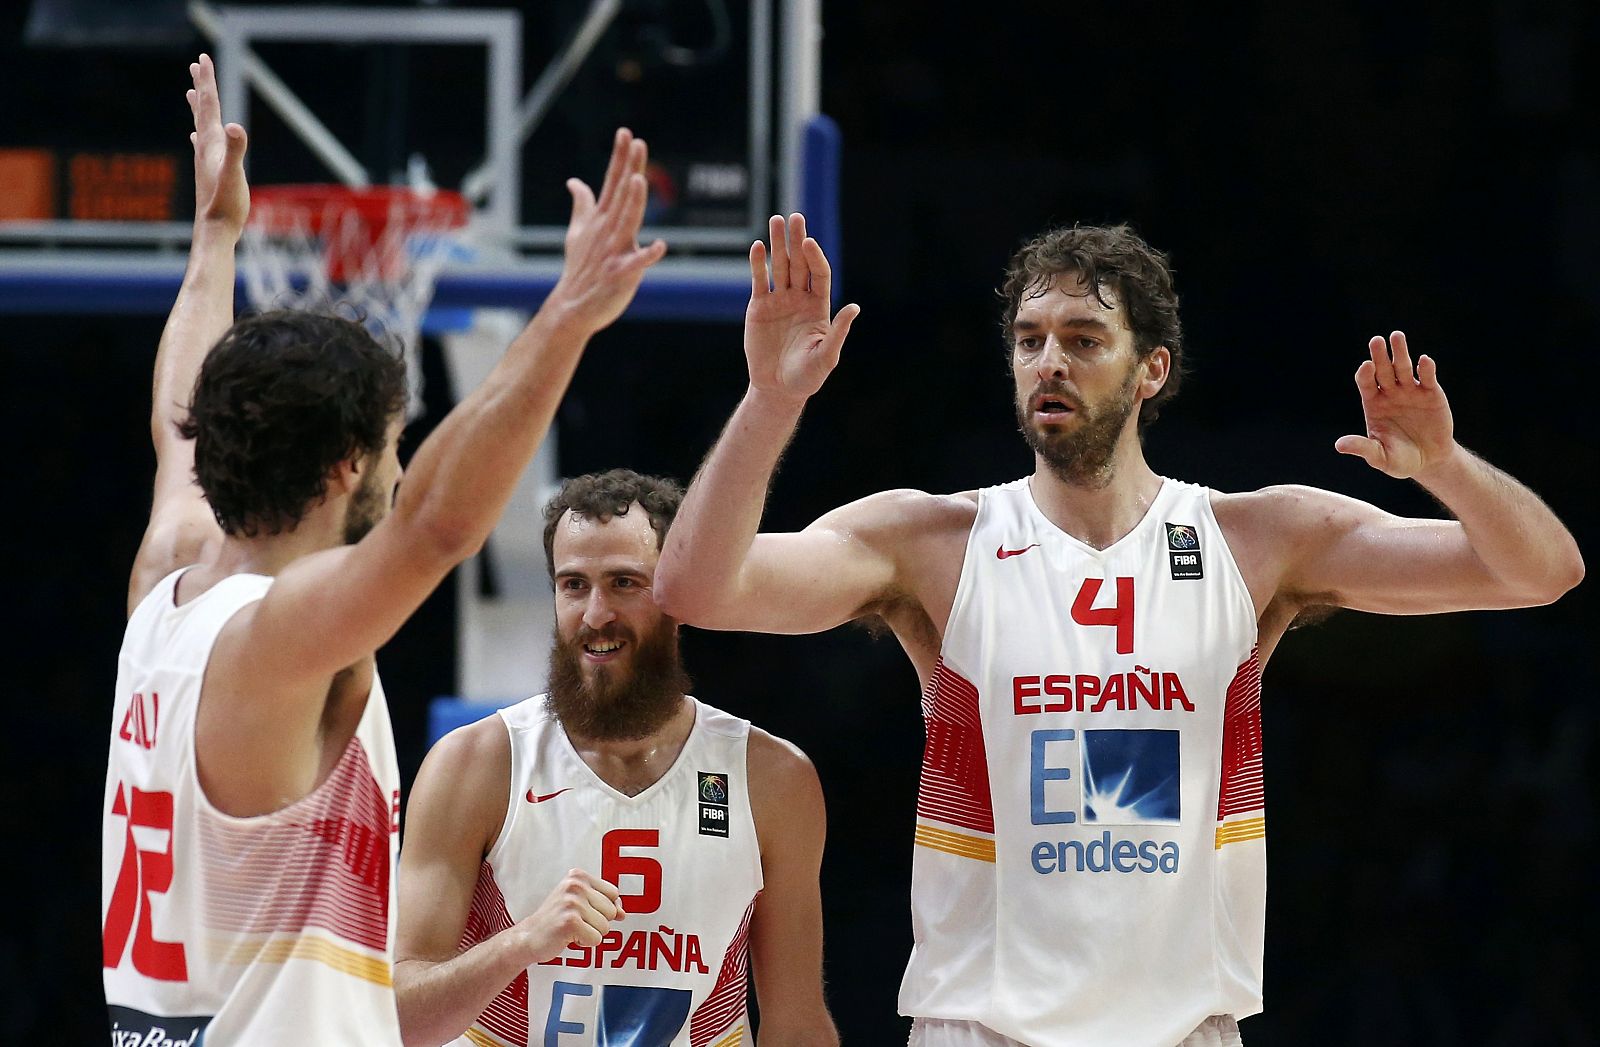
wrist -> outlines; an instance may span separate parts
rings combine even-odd
[[[1414,480],[1431,491],[1438,487],[1446,487],[1469,474],[1473,466],[1474,456],[1458,443],[1452,441],[1449,450],[1414,475]]]
[[[586,343],[599,329],[587,319],[580,308],[567,298],[559,282],[531,320],[530,326],[537,328],[547,343],[574,342],[580,344]]]
[[[750,409],[765,417],[780,418],[797,422],[809,398],[804,396],[797,397],[757,386],[753,382],[748,388],[744,401]]]
[[[225,251],[232,254],[242,236],[242,228],[219,219],[197,216],[194,222],[191,243],[191,254],[198,251]]]

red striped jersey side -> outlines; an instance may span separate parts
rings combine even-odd
[[[327,780],[305,799],[276,814],[252,819],[200,818],[201,860],[205,867],[205,920],[211,929],[238,934],[283,934],[318,928],[377,952],[386,951],[391,860],[391,803],[378,783],[360,739],[353,739]]]
[[[1252,650],[1249,657],[1238,669],[1226,692],[1223,729],[1218,820],[1242,813],[1264,810],[1263,753],[1261,722],[1261,668],[1256,648]]]
[[[995,831],[986,753],[979,711],[979,693],[973,684],[939,660],[921,700],[926,736],[917,808],[918,815],[965,828],[991,834]]]
[[[690,1016],[690,1047],[707,1047],[714,1039],[743,1017],[747,1008],[747,992],[749,928],[759,891],[749,904],[740,924],[725,953],[718,977],[711,991]]]
[[[491,865],[486,860],[481,866],[459,947],[463,951],[513,926],[504,896],[495,879]],[[492,1001],[474,1023],[515,1047],[527,1047],[529,1024],[529,978],[525,969]]]

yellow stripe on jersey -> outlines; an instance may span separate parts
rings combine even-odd
[[[712,1047],[739,1047],[743,1044],[744,1030],[743,1022],[728,1036],[716,1042]]]
[[[1257,817],[1219,824],[1216,830],[1215,841],[1215,849],[1221,849],[1225,844],[1264,838],[1265,834],[1265,816]]]
[[[993,839],[971,836],[918,823],[916,827],[915,844],[962,857],[991,863],[995,862],[995,845]]]
[[[469,1027],[464,1034],[466,1038],[478,1047],[502,1047],[501,1042],[480,1031],[475,1027]]]
[[[393,986],[390,963],[385,959],[366,955],[317,937],[304,936],[297,938],[279,938],[262,941],[246,941],[234,943],[224,949],[212,951],[212,957],[220,963],[241,964],[255,963],[282,964],[292,959],[307,960],[323,964],[345,974],[385,987]]]

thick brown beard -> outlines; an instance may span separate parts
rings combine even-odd
[[[553,715],[572,734],[591,739],[632,740],[648,737],[666,724],[678,710],[692,683],[682,665],[675,624],[666,618],[641,640],[625,633],[613,634],[632,643],[631,669],[601,665],[591,678],[585,674],[581,663],[583,642],[602,636],[583,626],[571,641],[557,636],[551,651],[548,702]]]
[[[1084,416],[1083,422],[1074,433],[1043,433],[1033,424],[1028,402],[1032,396],[1017,399],[1016,407],[1018,424],[1029,446],[1060,480],[1073,486],[1104,487],[1111,481],[1117,443],[1129,417],[1138,404],[1133,392],[1137,368],[1131,370],[1122,387],[1109,399],[1093,406],[1084,403],[1079,409]]]

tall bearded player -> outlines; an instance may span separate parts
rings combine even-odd
[[[1140,432],[1177,388],[1184,344],[1167,259],[1124,227],[1053,229],[1014,255],[1002,286],[1003,324],[1020,428],[1036,458],[1032,475],[983,490],[940,495],[904,490],[879,493],[828,513],[800,533],[757,533],[766,489],[803,408],[836,364],[855,307],[830,320],[828,261],[797,215],[771,219],[772,250],[755,243],[745,345],[751,386],[693,484],[662,556],[656,592],[666,612],[696,627],[788,633],[816,632],[862,617],[887,622],[921,676],[927,737],[917,815],[912,891],[914,945],[899,995],[914,1047],[1173,1047],[1239,1043],[1236,1020],[1261,1010],[1266,838],[1259,721],[1261,669],[1295,617],[1316,605],[1404,615],[1549,603],[1580,581],[1585,567],[1572,536],[1534,493],[1459,446],[1433,359],[1412,360],[1404,334],[1372,339],[1356,375],[1366,429],[1335,444],[1388,475],[1421,483],[1455,518],[1402,519],[1340,494],[1293,485],[1232,494],[1159,476],[1145,460]]]

